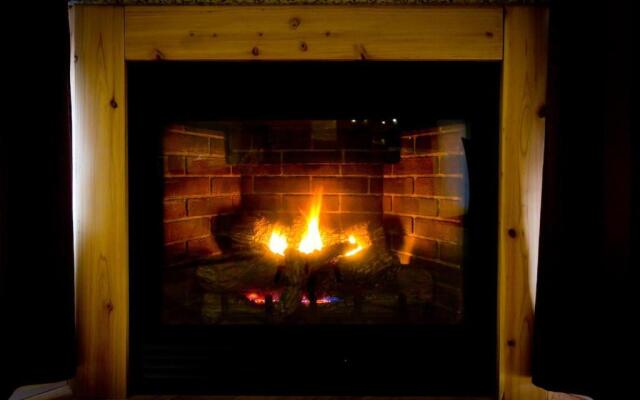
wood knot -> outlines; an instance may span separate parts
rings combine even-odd
[[[260,37],[262,37],[264,35],[263,32],[259,32],[256,34]]]
[[[330,31],[326,31],[325,34],[326,37],[328,37],[332,34],[331,33]]]
[[[537,115],[540,118],[545,118],[547,115],[547,111],[546,104],[543,104],[538,108]]]
[[[79,58],[78,59],[78,55],[74,55],[74,63],[77,63]]]
[[[302,41],[301,42],[299,47],[301,51],[306,52],[308,50],[308,46],[306,42]]]
[[[116,109],[118,106],[118,105],[114,98],[112,98],[109,103],[112,108]]]
[[[300,26],[301,22],[301,21],[298,17],[294,17],[289,20],[289,24],[291,28],[292,29],[296,29]]]
[[[488,38],[492,38],[494,37],[494,33],[489,31],[487,31],[486,33],[485,31],[485,36]]]
[[[165,55],[158,49],[154,49],[154,58],[157,60],[163,60],[165,59]]]
[[[517,232],[516,229],[512,228],[510,228],[509,230],[508,228],[508,233],[509,237],[514,238],[517,236]]]
[[[114,307],[113,303],[109,300],[108,300],[105,305],[106,310],[110,313],[113,312],[114,308]]]
[[[259,54],[259,50],[257,46],[252,48],[251,52],[253,56],[258,56]]]
[[[513,339],[509,339],[507,342],[507,346],[512,348],[516,346],[516,341]]]
[[[364,61],[365,60],[369,59],[369,55],[367,53],[365,46],[362,44],[357,44],[356,47],[356,51],[359,55],[360,59]]]

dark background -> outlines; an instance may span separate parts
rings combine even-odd
[[[637,252],[639,219],[638,166],[640,147],[637,135],[632,137],[630,114],[632,58],[630,1],[588,2],[552,1],[549,89],[541,248],[534,355],[534,382],[551,390],[589,393],[599,398],[614,398],[630,389],[632,367],[630,351],[636,337],[630,323],[637,313],[630,306],[635,297],[629,267],[640,265]],[[68,49],[66,0],[39,3],[15,2],[5,5],[3,31],[7,46],[4,58],[3,124],[0,130],[0,301],[2,324],[0,351],[3,368],[1,395],[5,397],[18,385],[54,381],[72,377],[75,369],[73,317],[73,277],[71,225],[70,137],[68,127]],[[22,23],[20,28],[10,23],[9,19]]]

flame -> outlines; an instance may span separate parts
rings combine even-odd
[[[320,251],[323,247],[323,243],[319,227],[319,220],[322,203],[322,192],[320,191],[314,195],[308,216],[307,217],[307,225],[306,230],[303,235],[298,248],[299,251],[305,254],[310,254],[316,251]]]
[[[357,241],[356,237],[354,235],[350,235],[348,238],[348,242],[351,244],[356,245],[356,247],[350,250],[343,255],[349,257],[358,253],[364,249],[363,245]]]
[[[269,250],[276,254],[284,256],[285,251],[288,247],[287,239],[280,227],[274,227],[272,230],[268,245]]]

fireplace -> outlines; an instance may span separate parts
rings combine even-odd
[[[170,324],[189,323],[226,324],[286,323],[362,323],[457,322],[462,316],[462,266],[464,218],[468,204],[464,147],[466,127],[463,123],[442,122],[440,126],[413,125],[403,130],[400,119],[391,117],[387,119],[227,121],[168,126],[163,134],[165,263],[163,321]]]
[[[128,63],[129,177],[131,290],[131,363],[133,392],[320,394],[492,394],[495,390],[495,335],[499,65],[491,63],[356,62],[170,63]]]

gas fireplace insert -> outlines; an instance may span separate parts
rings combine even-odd
[[[132,393],[283,394],[459,394],[492,395],[496,388],[496,323],[499,63],[483,62],[129,62],[127,68],[131,302],[131,377]]]

